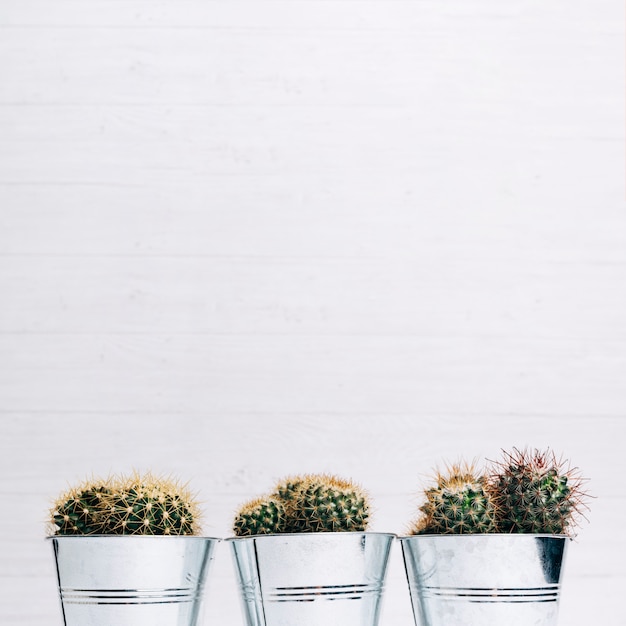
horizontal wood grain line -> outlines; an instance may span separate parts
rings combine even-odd
[[[5,409],[79,410],[96,406],[102,409],[213,409],[217,411],[325,411],[426,412],[433,410],[451,413],[471,407],[477,412],[525,413],[539,407],[546,413],[623,414],[626,408],[623,384],[626,363],[624,342],[538,341],[520,335],[511,340],[470,338],[450,340],[405,337],[225,336],[85,336],[78,341],[70,335],[0,335],[1,392]]]
[[[150,331],[134,331],[113,330],[109,331],[69,330],[32,331],[28,330],[0,330],[0,336],[11,337],[60,337],[151,337],[160,338],[167,337],[232,337],[337,338],[402,338],[421,339],[429,341],[447,343],[451,340],[503,340],[518,341],[522,339],[535,341],[541,343],[582,343],[587,344],[591,342],[595,345],[604,343],[609,344],[622,343],[626,344],[626,335],[622,337],[614,335],[608,336],[580,335],[562,335],[558,336],[533,334],[507,333],[482,333],[469,331],[465,333],[434,333],[378,331],[285,331],[252,330],[248,331],[172,330],[159,330]]]
[[[70,31],[74,30],[89,31],[185,31],[268,34],[293,34],[295,28],[300,33],[319,33],[344,35],[348,33],[389,33],[393,34],[404,33],[408,35],[424,30],[422,25],[406,23],[398,26],[381,25],[341,26],[324,25],[312,26],[303,25],[301,21],[298,25],[287,26],[266,25],[262,26],[240,25],[218,25],[212,24],[168,23],[156,24],[92,23],[86,22],[69,24],[47,23],[23,23],[0,24],[0,31]],[[621,29],[599,22],[600,26],[592,30],[592,34],[618,37],[624,33]],[[457,19],[464,19],[457,15]]]
[[[121,31],[205,31],[247,33],[264,33],[273,34],[278,33],[293,34],[293,27],[283,26],[235,26],[186,24],[182,23],[176,24],[161,24],[157,25],[143,24],[97,24],[91,23],[57,24],[16,23],[12,24],[0,24],[0,31],[27,30],[68,31],[74,30],[87,31],[106,31],[110,30]],[[415,28],[408,25],[395,27],[385,26],[334,27],[330,26],[304,26],[300,24],[297,28],[298,32],[305,33],[315,33],[319,32],[343,34],[348,33],[376,32],[389,33],[407,33]]]
[[[205,2],[191,1],[156,5],[156,9],[150,12],[141,11],[146,3],[151,10],[155,8],[152,4],[135,0],[125,3],[122,11],[110,8],[116,3],[90,2],[87,9],[84,4],[60,0],[56,2],[53,15],[46,12],[49,4],[26,0],[4,17],[7,24],[26,25],[43,25],[59,23],[60,20],[76,20],[91,24],[102,18],[114,20],[115,24],[142,23],[153,21],[160,23],[180,22],[192,16],[207,22],[219,20],[234,22],[258,21],[267,25],[278,19],[300,22],[314,18],[323,22],[332,20],[376,23],[376,18],[406,22],[407,14],[417,16],[440,14],[453,18],[484,20],[512,17],[531,19],[537,14],[529,14],[523,1],[513,0],[504,4],[493,0],[451,1],[444,4],[432,1],[388,0],[322,0],[318,2],[308,0],[252,2]],[[605,23],[610,15],[609,9],[599,6],[592,16],[587,16],[585,26]],[[581,13],[569,10],[570,24],[580,23]],[[241,4],[250,9],[248,16],[242,17]],[[390,5],[398,14],[388,11]],[[257,11],[259,6],[263,6],[263,12]]]
[[[217,411],[192,409],[186,410],[174,409],[170,410],[150,409],[141,410],[135,409],[36,409],[10,409],[0,408],[0,415],[44,415],[48,416],[79,415],[111,415],[115,416],[134,415],[145,416],[149,415],[162,416],[176,415],[194,417],[209,417],[213,416],[223,418],[227,416],[240,417],[308,417],[344,417],[349,418],[372,417],[385,417],[415,419],[421,417],[430,418],[435,417],[442,419],[448,418],[454,421],[461,421],[468,417],[490,419],[546,419],[556,421],[580,420],[584,424],[589,424],[590,418],[587,412],[579,414],[569,411],[565,413],[533,411],[511,412],[497,412],[464,410],[451,412],[434,410],[422,411],[406,411],[330,410],[326,409],[318,410],[237,410]],[[593,420],[616,421],[626,420],[626,411],[616,413],[593,413]]]
[[[281,264],[285,262],[304,262],[308,261],[321,262],[344,262],[379,261],[382,257],[371,255],[347,255],[343,256],[334,254],[322,255],[301,254],[303,255],[289,254],[204,253],[200,252],[189,253],[175,252],[154,253],[150,252],[141,253],[125,252],[114,253],[98,252],[52,252],[0,252],[0,258],[12,258],[37,259],[41,258],[68,259],[84,258],[97,259],[125,258],[140,259],[191,259],[240,260],[272,262]],[[621,265],[623,262],[604,262],[609,265]],[[577,261],[582,265],[589,265],[588,261]],[[561,261],[560,264],[570,264],[565,261]],[[558,260],[553,263],[559,264]]]
[[[309,261],[326,263],[343,262],[355,263],[368,262],[376,263],[387,260],[384,255],[366,254],[352,255],[324,254],[251,254],[234,252],[230,253],[204,253],[200,252],[188,253],[164,251],[160,252],[59,252],[55,251],[45,252],[0,252],[0,258],[11,259],[173,259],[206,259],[227,261],[231,260],[274,263],[281,264],[288,262],[300,263]],[[567,267],[578,266],[587,268],[592,267],[621,267],[626,265],[626,258],[622,259],[562,258],[541,257],[534,251],[532,255],[535,261],[534,267],[559,266]],[[476,244],[476,248],[471,247],[461,250],[455,250],[455,259],[469,258],[480,262],[481,245]],[[511,259],[510,251],[501,250],[501,258],[496,252],[489,255],[489,261],[500,258]],[[396,262],[402,259],[415,259],[415,254],[398,252],[393,258]]]

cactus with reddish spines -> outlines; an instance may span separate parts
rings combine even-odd
[[[512,452],[503,451],[503,460],[494,463],[491,478],[492,491],[498,508],[497,521],[501,532],[524,533],[571,534],[582,508],[586,508],[585,501],[586,495],[582,490],[582,480],[575,469],[570,468],[564,461],[558,460],[551,450],[519,450],[514,448]]]
[[[473,464],[459,463],[449,466],[446,474],[437,473],[435,486],[425,490],[425,502],[420,506],[421,516],[411,527],[409,534],[450,534],[489,533],[496,532],[496,507],[487,485],[487,479],[476,471]]]

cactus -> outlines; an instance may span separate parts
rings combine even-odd
[[[273,491],[273,495],[286,503],[295,501],[297,495],[300,490],[307,479],[307,477],[305,476],[296,475],[298,476],[291,476],[283,479],[277,483]]]
[[[286,477],[276,484],[270,497],[274,498],[282,504],[285,517],[281,532],[291,533],[294,532],[301,532],[296,521],[298,517],[299,495],[302,488],[305,483],[310,477],[299,475]]]
[[[58,534],[67,535],[82,535],[99,534],[103,532],[104,526],[105,499],[110,492],[105,481],[88,481],[67,491],[58,498],[51,513],[51,522]]]
[[[137,474],[129,478],[116,477],[83,485],[63,495],[57,502],[52,512],[53,533],[64,535],[69,534],[131,534],[154,535],[190,535],[198,533],[198,507],[190,493],[176,482],[147,474],[143,476]]]
[[[269,496],[257,499],[243,506],[235,518],[234,531],[237,536],[274,533],[361,531],[366,529],[369,517],[369,503],[366,493],[353,483],[328,475],[310,475],[289,477],[280,481]]]
[[[369,516],[369,504],[367,495],[357,486],[352,483],[333,476],[319,475],[312,475],[305,478],[296,493],[292,516],[292,526],[295,532],[331,532],[364,531],[367,527]]]
[[[234,521],[233,530],[236,536],[247,536],[254,535],[286,532],[286,526],[285,507],[283,502],[279,498],[270,497],[264,498],[258,498],[247,503],[239,510]]]
[[[581,490],[582,482],[575,469],[567,468],[564,462],[558,460],[552,451],[528,450],[519,450],[514,448],[512,452],[503,451],[504,459],[495,463],[491,479],[493,493],[498,509],[498,524],[501,532],[524,533],[570,534],[572,528],[577,522],[576,518],[585,504],[586,494]]]
[[[425,490],[426,502],[419,508],[423,515],[411,527],[409,534],[444,534],[487,533],[496,532],[496,512],[494,502],[489,492],[486,478],[476,472],[473,464],[460,463],[449,466],[447,476],[438,472],[436,479],[436,486]]]
[[[174,482],[147,475],[145,476],[136,476],[126,481],[107,498],[109,509],[107,520],[107,528],[114,534],[175,535],[194,535],[194,522],[197,517],[196,507],[189,493]]]

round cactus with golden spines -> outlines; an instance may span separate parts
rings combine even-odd
[[[285,508],[284,504],[280,499],[272,497],[254,499],[241,507],[234,520],[233,529],[236,536],[246,536],[266,534],[274,534],[286,532],[286,527]]]
[[[357,532],[364,531],[368,523],[370,512],[370,508],[367,494],[359,487],[352,482],[328,475],[313,475],[305,478],[300,488],[296,492],[292,515],[292,525],[295,532]]]
[[[110,493],[107,481],[89,480],[67,491],[58,498],[51,512],[50,521],[58,534],[67,535],[83,535],[100,534],[104,531],[106,506],[105,502]]]
[[[328,474],[308,474],[299,476],[290,476],[278,482],[270,495],[256,499],[242,507],[235,517],[234,531],[237,536],[273,533],[325,532],[345,532],[365,530],[369,521],[370,507],[367,494],[354,483]],[[264,523],[259,522],[260,518],[266,519]],[[255,531],[258,526],[261,530]]]
[[[473,464],[459,463],[449,466],[446,474],[438,473],[435,486],[425,490],[425,501],[420,508],[422,515],[411,527],[410,534],[449,534],[490,533],[496,531],[496,508],[488,487],[486,478],[477,472]]]
[[[65,535],[69,534],[158,535],[193,535],[199,533],[199,508],[192,494],[183,486],[171,479],[163,478],[148,473],[143,475],[137,474],[130,477],[121,476],[85,483],[61,495],[57,500],[52,510],[50,520],[53,534]]]

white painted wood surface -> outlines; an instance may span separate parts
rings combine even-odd
[[[560,624],[626,624],[619,596],[626,581],[623,537],[614,533],[626,511],[624,424],[626,417],[626,240],[624,164],[624,6],[616,1],[452,0],[4,0],[0,5],[0,493],[3,505],[0,569],[0,624],[39,626],[61,623],[50,548],[43,539],[46,511],[55,494],[86,475],[147,468],[187,478],[203,500],[206,534],[227,537],[236,505],[268,488],[281,475],[301,471],[331,471],[358,479],[377,504],[372,530],[403,532],[419,504],[418,496],[435,464],[458,457],[497,457],[502,446],[552,446],[581,468],[596,499],[567,560]],[[203,623],[239,626],[242,622],[228,549],[220,546],[207,592]],[[399,547],[394,548],[381,626],[413,625]]]

